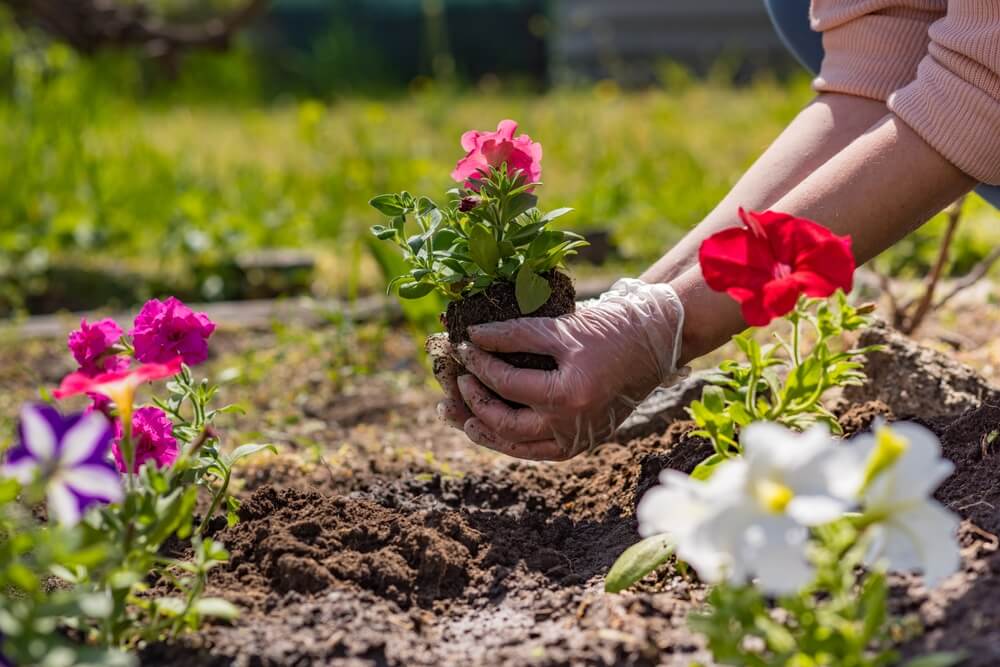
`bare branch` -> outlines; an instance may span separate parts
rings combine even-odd
[[[954,239],[955,234],[961,220],[962,211],[967,195],[963,195],[947,208],[947,226],[942,240],[937,258],[925,282],[923,293],[912,313],[906,317],[902,329],[903,333],[912,334],[920,325],[931,308],[935,291],[947,262]],[[911,303],[907,303],[904,307],[905,311],[909,311]]]
[[[996,247],[970,270],[970,272],[955,282],[950,291],[946,294],[935,304],[935,308],[939,308],[956,296],[957,294],[974,285],[985,277],[992,267],[1000,258],[1000,247]]]

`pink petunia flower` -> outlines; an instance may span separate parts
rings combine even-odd
[[[130,364],[128,359],[113,353],[111,349],[122,337],[123,331],[111,318],[89,324],[85,318],[81,320],[80,328],[70,333],[67,341],[68,347],[80,367],[80,372],[93,376],[105,372],[124,370]]]
[[[528,182],[538,182],[541,176],[542,146],[525,134],[514,137],[518,124],[512,120],[504,120],[499,123],[496,132],[481,132],[473,130],[466,132],[461,139],[461,145],[467,152],[466,156],[459,161],[451,176],[456,181],[473,190],[478,190],[479,186],[477,182],[482,176],[480,170],[487,171],[491,167],[499,168],[506,162],[509,174],[520,169]]]
[[[134,326],[131,332],[136,358],[143,363],[162,363],[179,356],[187,365],[196,365],[206,360],[208,355],[208,339],[217,327],[206,314],[193,311],[178,299],[171,297],[164,301],[153,299],[145,304],[136,318]]]
[[[154,407],[144,407],[135,411],[132,420],[132,440],[135,446],[135,455],[132,472],[137,472],[146,461],[153,460],[160,469],[172,465],[179,455],[177,440],[173,435],[173,424],[161,409]],[[121,424],[116,422],[116,437],[111,449],[118,469],[122,473],[126,472],[126,465],[120,445],[122,436]]]

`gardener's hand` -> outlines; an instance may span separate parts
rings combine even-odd
[[[471,343],[460,344],[454,352],[470,374],[460,376],[455,380],[463,400],[458,407],[451,396],[440,411],[452,422],[466,416],[461,410],[471,410],[472,416],[466,419],[462,428],[474,442],[515,457],[561,461],[589,449],[609,436],[642,399],[659,385],[674,381],[685,311],[671,286],[627,279],[618,281],[609,292],[572,314],[556,318],[525,318],[470,327]],[[552,355],[559,365],[556,371],[524,370],[509,365],[488,352],[525,352]],[[525,407],[516,410],[497,398],[490,391]]]

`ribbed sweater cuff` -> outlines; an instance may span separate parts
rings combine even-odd
[[[823,31],[823,43],[826,54],[819,75],[813,82],[814,89],[820,92],[836,92],[885,101],[891,93],[914,80],[918,63],[926,53],[929,40],[926,21],[916,17],[869,14]]]
[[[1000,101],[942,66],[930,55],[919,64],[917,79],[891,96],[887,105],[895,114],[944,157],[962,171],[978,180],[991,185],[1000,185]]]

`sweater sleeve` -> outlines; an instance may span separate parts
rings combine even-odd
[[[1000,0],[949,0],[946,16],[930,27],[928,53],[920,62],[914,80],[890,96],[887,106],[904,122],[956,167],[978,180],[991,185],[1000,185]]]
[[[907,85],[916,78],[919,64],[928,52],[930,25],[945,15],[948,0],[811,0],[811,23],[813,30],[821,32],[825,54],[821,69],[813,85],[817,91],[842,93],[884,101],[895,91]],[[988,0],[987,5],[996,1]]]

